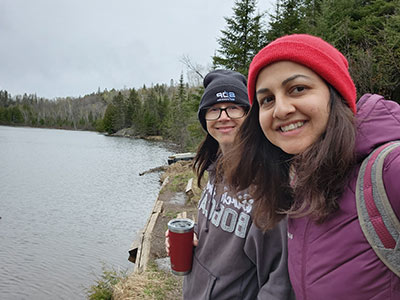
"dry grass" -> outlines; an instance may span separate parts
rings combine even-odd
[[[202,191],[197,185],[197,178],[192,169],[192,161],[179,161],[169,166],[168,166],[167,170],[161,175],[161,181],[164,181],[169,176],[169,182],[163,189],[160,193],[171,192],[184,192],[187,184],[190,178],[193,178],[192,190],[193,194],[189,200],[194,201],[188,205],[196,205],[201,195]],[[207,173],[202,181],[207,180]]]
[[[156,266],[152,264],[147,271],[140,273],[134,273],[125,278],[113,287],[113,299],[118,300],[130,300],[136,299],[151,300],[155,299],[160,300],[173,299],[175,300],[182,299],[182,278],[166,272],[157,270]]]

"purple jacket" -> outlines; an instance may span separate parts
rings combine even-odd
[[[355,190],[358,170],[363,159],[374,149],[381,144],[394,140],[400,140],[400,105],[392,101],[388,101],[377,95],[366,94],[357,102],[357,128],[356,151],[359,164],[355,170],[349,183],[339,201],[340,209],[321,225],[317,225],[307,217],[289,220],[288,229],[288,261],[290,278],[296,295],[296,300],[336,300],[340,299],[363,300],[367,299],[376,300],[380,299],[391,300],[400,299],[400,278],[395,275],[380,261],[364,236],[361,229],[357,215],[355,196]],[[397,148],[386,157],[384,165],[383,178],[388,197],[398,218],[400,217],[400,149]],[[397,241],[397,247],[400,255],[400,241]]]

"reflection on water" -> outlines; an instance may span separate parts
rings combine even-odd
[[[7,127],[0,125],[0,299],[85,299],[85,291],[101,273],[103,263],[109,268],[131,270],[133,266],[128,260],[128,249],[136,234],[144,225],[156,198],[160,186],[158,172],[139,176],[140,172],[166,164],[167,158],[172,153],[159,144],[142,140],[108,137],[91,132]]]

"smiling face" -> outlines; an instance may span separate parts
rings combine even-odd
[[[329,89],[325,82],[314,72],[310,69],[302,65],[288,61],[281,61],[272,64],[262,69],[258,76],[256,83],[256,98],[260,107],[259,120],[262,130],[269,141],[289,154],[298,154],[303,152],[315,142],[324,132],[326,128],[330,112],[329,105],[330,94]]]
[[[235,137],[239,129],[245,118],[245,116],[235,119],[231,119],[226,113],[226,111],[222,111],[220,117],[216,120],[206,120],[207,130],[210,135],[218,142],[222,153],[225,153],[226,149],[232,145]],[[234,105],[229,103],[219,103],[212,106],[211,108],[225,108]],[[241,107],[238,108],[242,109]]]

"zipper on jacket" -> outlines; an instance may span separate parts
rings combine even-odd
[[[303,297],[304,300],[307,300],[306,289],[306,279],[305,281],[306,275],[307,258],[308,252],[308,245],[307,240],[309,228],[311,226],[309,226],[311,221],[312,220],[308,219],[306,224],[304,233],[303,238],[302,256],[301,275],[301,282]]]

